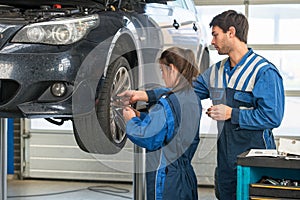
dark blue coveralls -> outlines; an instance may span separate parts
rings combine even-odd
[[[126,134],[131,141],[139,146],[146,148],[148,153],[155,152],[155,150],[161,150],[159,165],[158,169],[151,169],[156,171],[155,190],[155,199],[172,200],[198,200],[196,175],[192,166],[191,161],[196,151],[199,141],[199,131],[201,112],[201,103],[191,87],[190,89],[168,94],[161,97],[154,106],[152,106],[148,113],[142,114],[140,118],[135,117],[128,121],[126,125]]]
[[[232,200],[236,199],[237,172],[237,156],[246,151],[252,149],[276,149],[272,129],[278,127],[282,121],[284,110],[284,91],[282,79],[278,71],[275,66],[264,58],[254,53],[251,48],[238,64],[231,69],[229,58],[222,60],[211,67],[200,76],[198,78],[194,85],[195,91],[201,99],[210,98],[214,105],[223,104],[233,108],[232,112],[231,119],[224,121],[218,121],[218,139],[217,146],[218,150],[217,157],[217,183],[221,200]]]
[[[282,78],[275,66],[249,48],[250,49],[237,65],[231,69],[229,57],[213,65],[197,78],[194,84],[194,89],[200,99],[205,99],[210,98],[214,105],[223,104],[233,108],[232,111],[231,119],[224,121],[218,121],[217,162],[217,186],[219,195],[221,200],[232,200],[236,199],[237,172],[237,156],[246,151],[252,149],[272,149],[276,148],[273,135],[272,130],[280,125],[283,117],[285,104],[283,83]],[[162,93],[167,91],[164,89],[155,89],[149,101],[153,101]]]

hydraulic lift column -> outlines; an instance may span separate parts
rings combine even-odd
[[[142,148],[136,145],[134,145],[134,169],[133,186],[134,200],[146,200],[146,187],[145,172],[146,170],[145,149]]]
[[[0,118],[0,159],[0,176],[1,180],[0,185],[0,196],[2,200],[6,200],[7,198],[7,119],[3,118]]]

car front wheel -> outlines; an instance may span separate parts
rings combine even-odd
[[[85,114],[76,116],[73,120],[73,127],[76,141],[80,148],[85,151],[90,153],[107,154],[114,154],[119,152],[124,146],[127,139],[125,133],[125,124],[122,113],[123,105],[115,106],[114,102],[116,96],[123,91],[132,89],[132,77],[130,71],[130,65],[126,58],[121,56],[110,64],[107,70],[105,78],[102,77],[99,81],[95,95],[95,107],[92,112]]]
[[[112,143],[121,149],[123,147],[126,141],[125,128],[125,123],[123,119],[122,112],[123,107],[120,105],[118,106],[114,105],[115,97],[120,93],[126,90],[130,90],[132,87],[132,80],[131,75],[129,70],[130,66],[125,57],[120,57],[111,64],[108,70],[102,87],[99,91],[98,96],[98,101],[96,105],[96,111],[97,117],[102,128],[105,133]]]

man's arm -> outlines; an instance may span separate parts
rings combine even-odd
[[[201,100],[209,98],[209,95],[208,84],[211,68],[210,68],[204,72],[205,73],[199,75],[195,81],[193,81],[193,85],[194,90],[197,95]],[[148,98],[148,103],[151,104],[156,103],[159,98],[165,93],[166,93],[171,90],[167,88],[156,88],[158,89],[150,90],[146,90],[146,91]]]
[[[200,74],[197,78],[193,83],[194,90],[197,95],[201,100],[209,98],[209,89],[208,87],[209,83],[209,79],[211,71],[212,68],[208,68],[204,73]]]
[[[257,107],[252,110],[243,110],[236,108],[232,108],[231,121],[234,124],[239,124],[240,128],[254,130],[261,129],[259,130],[274,128],[278,127],[281,123],[283,117],[284,111],[285,100],[284,93],[283,82],[281,77],[277,71],[271,68],[269,68],[260,75],[258,79],[252,92],[257,103]]]

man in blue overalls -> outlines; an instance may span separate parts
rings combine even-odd
[[[199,97],[202,99],[210,98],[214,105],[208,109],[206,113],[213,119],[218,121],[217,164],[217,184],[219,199],[224,200],[236,199],[236,193],[237,175],[236,167],[237,155],[250,149],[272,149],[276,148],[272,132],[272,129],[278,127],[282,121],[284,110],[284,91],[282,78],[275,66],[267,60],[258,54],[254,53],[252,49],[247,47],[248,22],[245,16],[232,10],[228,10],[214,17],[210,24],[212,28],[212,44],[220,55],[228,55],[229,57],[213,65],[198,77],[194,84],[194,88]]]

